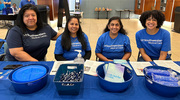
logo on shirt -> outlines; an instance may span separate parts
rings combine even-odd
[[[36,35],[32,34],[33,35],[26,33],[28,34],[23,35],[26,37],[30,37],[32,39],[36,39],[43,38],[47,37],[47,34],[45,33],[41,33]]]
[[[75,47],[81,46],[81,43],[79,42],[77,43],[71,43],[72,46]]]
[[[123,49],[124,45],[104,45],[104,47],[112,49]]]
[[[159,40],[146,39],[141,39],[142,42],[148,42],[148,44],[162,44],[162,40],[157,39]]]

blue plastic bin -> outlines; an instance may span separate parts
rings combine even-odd
[[[133,76],[132,69],[131,71],[128,67],[124,66],[125,68],[123,77],[124,77],[125,82],[120,82],[122,83],[118,82],[113,82],[107,81],[103,78],[105,77],[103,66],[106,64],[101,64],[101,66],[100,64],[96,70],[99,78],[99,80],[100,86],[107,91],[112,92],[121,92],[126,90],[132,82]]]
[[[84,68],[83,64],[63,64],[61,65],[60,65],[59,69],[58,69],[54,78],[54,82],[58,92],[60,95],[77,95],[79,94],[81,85],[83,81],[84,72]],[[74,71],[78,73],[81,71],[83,72],[81,76],[80,81],[76,82],[65,82],[61,81],[60,82],[61,78],[60,76],[63,74],[66,74],[68,72],[74,72]]]
[[[37,91],[41,89],[45,86],[47,82],[49,69],[48,66],[41,64],[32,64],[28,65],[22,66],[18,68],[17,68],[13,71],[11,72],[9,76],[9,80],[11,81],[12,85],[17,93],[26,94],[32,93]],[[13,81],[12,77],[13,73],[14,73],[18,70],[25,67],[34,66],[32,65],[36,66],[39,65],[37,66],[42,66],[46,68],[47,69],[46,74],[42,77],[38,79],[32,81],[26,82],[19,82]]]
[[[180,94],[180,86],[176,87],[162,85],[158,83],[153,81],[151,76],[147,75],[144,67],[143,71],[145,76],[145,83],[148,89],[154,93],[160,95],[160,96],[169,97],[173,97],[178,95],[179,92]],[[169,69],[161,66],[149,66],[145,68],[147,69],[151,68],[156,69],[167,70]],[[180,75],[180,73],[177,72],[173,70],[175,72],[179,75]]]

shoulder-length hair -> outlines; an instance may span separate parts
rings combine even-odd
[[[31,4],[27,4],[23,6],[19,12],[19,13],[16,20],[17,22],[17,26],[19,26],[23,33],[24,34],[27,30],[26,26],[23,20],[23,16],[26,10],[31,10],[35,11],[35,12],[37,16],[37,24],[36,22],[37,26],[37,30],[41,29],[43,27],[43,23],[40,17],[40,14],[36,6]]]
[[[80,22],[78,18],[74,16],[69,16],[71,17],[67,20],[66,24],[65,29],[62,35],[62,39],[61,44],[64,49],[68,51],[70,50],[71,46],[71,39],[70,32],[68,28],[68,25],[70,21],[74,18],[78,20],[79,26],[79,28],[77,32],[77,36],[78,40],[81,44],[82,45],[82,49],[86,49],[87,47],[84,36],[82,29],[80,25]]]
[[[111,17],[109,20],[107,25],[106,26],[106,27],[103,32],[104,33],[108,31],[110,31],[108,27],[109,24],[110,26],[111,21],[116,20],[118,20],[119,23],[121,28],[120,29],[118,32],[122,34],[127,35],[127,33],[123,27],[123,25],[119,17]]]
[[[146,20],[150,17],[152,16],[153,19],[154,17],[157,21],[157,27],[155,28],[160,28],[163,24],[163,23],[165,20],[165,16],[161,11],[157,10],[153,10],[151,11],[146,11],[142,13],[140,19],[139,19],[143,27],[146,28],[146,24],[145,26],[146,22]]]

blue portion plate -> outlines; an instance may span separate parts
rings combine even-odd
[[[41,78],[45,75],[46,75],[47,71],[47,70],[44,66],[38,65],[28,65],[30,66],[26,66],[19,69],[15,71],[12,75],[12,80],[15,82],[23,83],[30,82],[37,80]]]

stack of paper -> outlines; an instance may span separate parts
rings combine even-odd
[[[113,61],[114,63],[118,63],[123,65],[127,67],[132,70],[132,69],[126,60],[118,59],[114,59]]]
[[[97,76],[96,70],[99,65],[104,64],[104,62],[100,62],[94,61],[86,60],[84,64],[84,73],[87,74],[95,76]]]
[[[108,63],[110,64],[106,64],[104,67],[105,74],[105,78],[104,79],[111,82],[124,82],[124,77],[123,79],[124,71],[125,67],[123,66],[120,65],[122,64],[118,64]]]
[[[180,66],[175,63],[171,60],[154,60],[154,61],[158,66],[167,67],[165,68],[170,68],[180,73]]]

